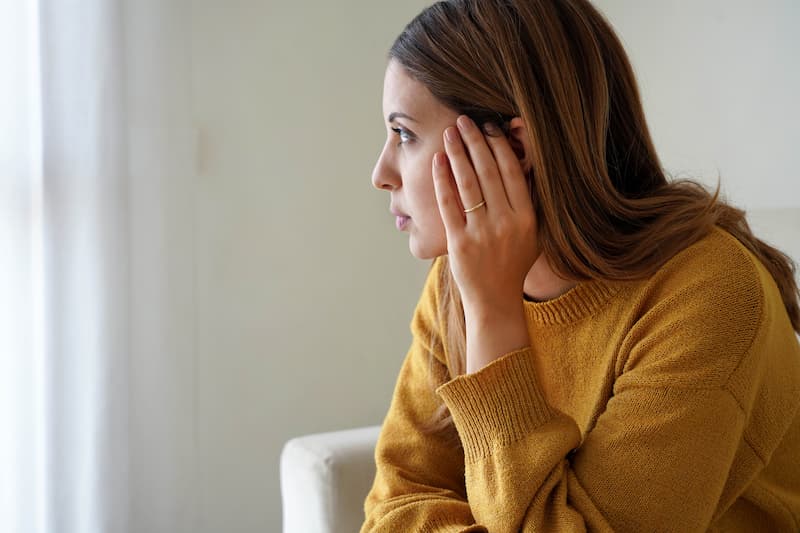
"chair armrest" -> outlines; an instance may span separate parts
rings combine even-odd
[[[374,458],[374,452],[381,426],[372,426],[363,428],[301,436],[290,440],[284,445],[280,459],[280,474],[284,533],[335,533],[359,530],[364,520],[363,503],[373,482],[376,470]]]

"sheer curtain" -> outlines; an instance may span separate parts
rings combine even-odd
[[[187,42],[180,2],[87,0],[0,0],[0,532],[64,532],[184,531],[192,528],[191,484],[194,473],[192,449],[192,382],[184,375],[191,358],[192,326],[176,318],[191,303],[191,285],[169,286],[177,270],[191,268],[191,193],[176,195],[175,191],[190,184],[193,138],[186,107],[170,105],[188,98],[188,71],[181,43]],[[167,249],[167,240],[189,237],[180,256]]]

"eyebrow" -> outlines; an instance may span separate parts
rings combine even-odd
[[[387,122],[392,122],[397,118],[405,118],[417,123],[416,119],[415,119],[408,115],[404,113],[400,112],[391,112],[388,117]]]

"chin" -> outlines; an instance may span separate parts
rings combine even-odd
[[[447,253],[445,243],[437,243],[421,241],[411,234],[409,241],[409,249],[412,255],[418,259],[423,260],[433,259]]]

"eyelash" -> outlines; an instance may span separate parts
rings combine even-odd
[[[412,140],[412,136],[408,131],[403,128],[391,128],[391,130],[397,134],[399,137],[400,135],[401,141],[396,145],[399,146],[408,142]],[[408,138],[405,140],[401,140],[403,139],[403,135],[404,135]]]

